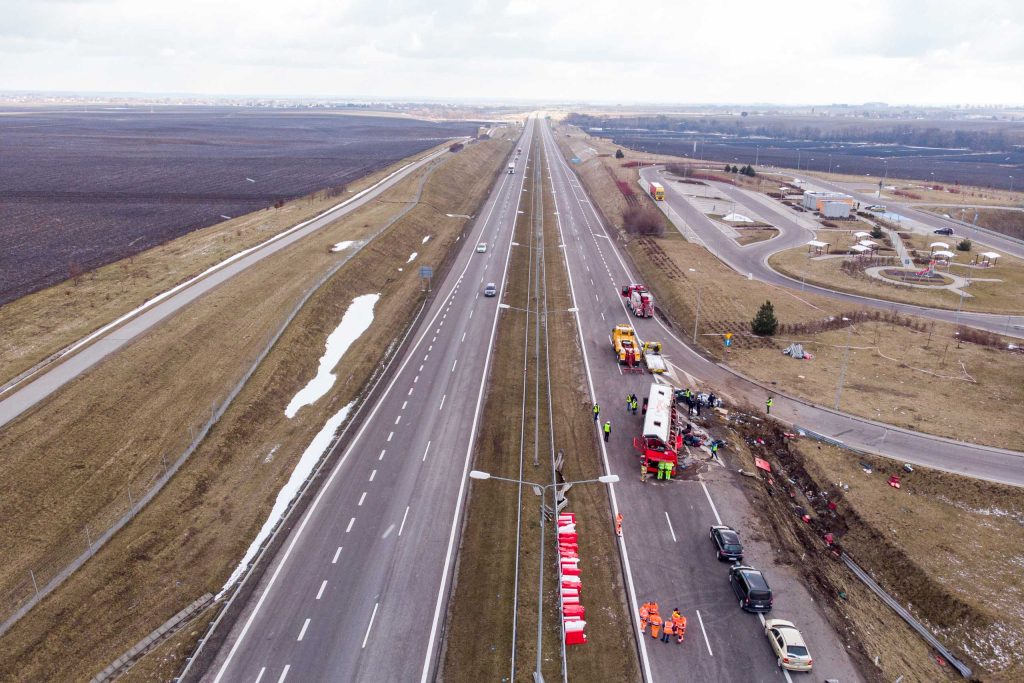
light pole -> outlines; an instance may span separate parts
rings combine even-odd
[[[841,396],[844,383],[850,349],[850,339],[852,332],[852,324],[848,326],[846,345],[843,362],[838,383],[834,406],[835,411],[839,410]],[[850,321],[845,316],[841,319],[844,321]]]
[[[701,285],[698,280],[697,287],[697,298],[695,316],[695,320],[693,336],[693,344],[696,345],[699,317],[701,294]],[[696,269],[689,268],[688,271],[696,273]]]
[[[549,488],[561,486],[572,486],[593,483],[613,484],[619,481],[618,475],[611,474],[592,479],[558,483],[557,482],[545,485],[533,482],[511,478],[496,476],[484,471],[472,470],[469,474],[470,479],[485,480],[492,479],[522,485],[531,485],[536,493],[541,496],[540,515],[539,522],[541,531],[540,540],[540,573],[538,595],[537,657],[535,670],[533,676],[535,683],[544,683],[541,667],[542,663],[543,609],[544,565],[544,554],[545,548],[544,537],[545,529],[544,518],[546,494]],[[553,517],[557,526],[557,494],[552,507]]]
[[[1009,175],[1009,192],[1012,193],[1013,191],[1013,181],[1014,177],[1013,175]]]

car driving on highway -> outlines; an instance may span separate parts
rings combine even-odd
[[[800,633],[791,622],[780,619],[770,619],[765,621],[765,634],[777,657],[777,663],[780,668],[796,671],[810,671],[813,666],[813,660]]]
[[[497,290],[495,283],[487,283],[484,288],[484,297],[492,297],[496,296]]]
[[[476,252],[479,253],[485,253],[487,249],[487,244],[484,242],[482,242],[477,245]]]
[[[953,229],[948,227],[942,227],[944,228],[935,229],[933,232],[938,235],[951,236],[953,235]]]
[[[742,561],[743,557],[743,547],[739,540],[738,532],[730,527],[723,525],[712,525],[710,529],[709,535],[716,547],[718,559],[736,562]]]

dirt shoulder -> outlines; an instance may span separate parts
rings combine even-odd
[[[880,602],[836,557],[844,551],[973,669],[976,680],[1014,681],[1022,672],[1021,635],[1024,631],[1020,583],[1017,579],[1024,503],[1020,490],[921,468],[909,473],[888,459],[863,456],[808,440],[789,441],[772,425],[748,421],[737,428],[746,453],[769,460],[774,470],[771,478],[759,472],[746,486],[764,512],[766,526],[783,542],[790,561],[799,568],[831,614],[833,625],[849,636],[859,652],[863,670],[876,673],[876,680],[934,681],[962,679],[889,608]],[[886,484],[890,475],[901,476],[900,490]],[[835,547],[826,547],[824,535],[832,533]],[[754,473],[752,459],[743,468]],[[870,465],[874,472],[866,474],[862,465]],[[806,524],[799,517],[806,513],[811,517]]]
[[[433,151],[428,150],[391,165],[340,189],[324,190],[287,202],[279,208],[268,208],[238,217],[198,230],[129,258],[71,277],[65,282],[26,296],[0,307],[0,327],[6,331],[0,341],[0,383],[4,382],[159,294],[197,275],[218,262],[317,215],[377,182],[402,166]],[[447,144],[433,149],[444,149]]]
[[[423,187],[422,201],[338,271],[305,305],[205,441],[164,489],[84,567],[41,603],[1,639],[0,680],[62,680],[90,677],[177,611],[204,593],[218,591],[261,526],[303,450],[328,417],[353,400],[408,325],[424,297],[416,270],[406,265],[411,252],[419,252],[416,262],[440,269],[466,224],[463,219],[438,218],[446,213],[472,215],[485,197],[511,144],[503,140],[471,145],[436,169]],[[242,374],[252,354],[281,322],[308,285],[345,254],[328,252],[327,245],[369,233],[387,223],[402,205],[367,206],[311,239],[293,245],[212,292],[89,374],[81,397],[82,380],[4,432],[5,449],[24,454],[5,461],[3,501],[12,501],[3,516],[19,546],[13,554],[20,561],[80,537],[82,526],[118,504],[128,479],[140,486],[199,412]],[[289,420],[283,415],[286,404],[314,373],[326,340],[355,296],[380,292],[373,324],[338,365],[338,379],[330,393]],[[37,421],[19,440],[13,431],[55,407],[52,424]],[[409,179],[404,190],[397,187],[391,199],[414,197],[418,179]],[[32,535],[16,532],[31,524]],[[33,455],[48,452],[45,461]]]

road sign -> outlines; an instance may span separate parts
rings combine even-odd
[[[420,277],[426,279],[432,278],[432,266],[420,266]]]

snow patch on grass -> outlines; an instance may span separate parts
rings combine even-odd
[[[355,298],[346,311],[339,325],[327,338],[325,354],[321,357],[316,376],[292,398],[285,410],[287,418],[293,418],[300,408],[314,403],[328,392],[336,380],[336,375],[332,372],[350,346],[373,322],[373,309],[381,294],[377,293],[364,295]]]

